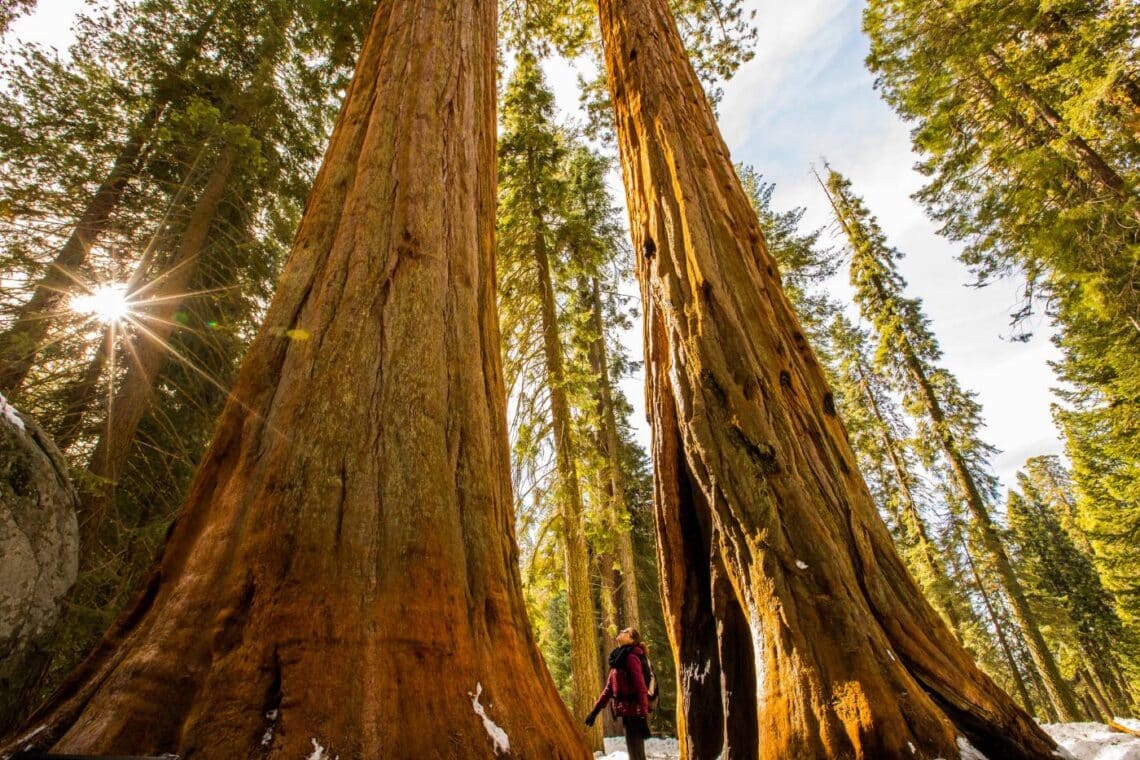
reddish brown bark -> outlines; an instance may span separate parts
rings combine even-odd
[[[1048,756],[1056,746],[972,661],[909,577],[867,492],[818,364],[798,325],[702,90],[688,62],[665,0],[600,0],[602,32],[645,311],[648,400],[653,427],[657,519],[662,580],[671,641],[679,660],[682,744],[687,757],[724,757],[825,758],[959,757],[964,736],[989,757],[1030,758]],[[709,607],[718,630],[699,624]],[[746,689],[740,678],[751,667],[756,675]]]
[[[583,736],[563,706],[533,642],[522,599],[514,537],[493,269],[496,11],[494,2],[383,0],[265,324],[247,355],[227,406],[161,558],[138,602],[33,723],[47,727],[32,742],[64,752],[151,754],[173,751],[185,757],[307,757],[320,745],[328,758],[495,757],[494,742],[475,705],[507,734],[514,757],[588,758]]]

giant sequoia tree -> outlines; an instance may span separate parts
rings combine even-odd
[[[708,105],[664,0],[602,0],[599,4],[609,79],[646,315],[648,402],[652,420],[660,562],[671,640],[681,668],[679,732],[689,757],[823,757],[911,757],[913,749],[928,756],[955,757],[967,754],[962,736],[991,757],[1032,758],[1048,756],[1056,745],[978,669],[910,579],[866,490],[817,361],[802,335]]]
[[[385,0],[380,5],[290,258],[262,330],[247,355],[227,406],[159,563],[134,606],[34,721],[44,727],[29,741],[61,751],[132,754],[174,751],[189,756],[493,757],[508,742],[512,753],[528,757],[580,757],[588,754],[537,653],[526,622],[516,565],[493,277],[495,4],[456,0],[426,4]]]

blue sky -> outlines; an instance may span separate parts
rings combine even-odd
[[[829,227],[824,239],[839,244],[830,232],[827,201],[809,170],[824,158],[849,177],[883,227],[892,244],[907,254],[900,266],[914,296],[920,297],[945,353],[944,364],[983,404],[987,440],[1001,451],[992,464],[1006,486],[1028,456],[1063,451],[1049,412],[1055,378],[1047,363],[1059,354],[1049,341],[1049,324],[1036,323],[1036,338],[1027,345],[1008,341],[1008,314],[1019,297],[1016,282],[1000,282],[983,289],[971,287],[972,274],[955,258],[957,247],[937,235],[937,228],[909,196],[922,186],[922,176],[912,169],[918,158],[910,151],[909,129],[878,96],[863,62],[869,45],[859,26],[864,3],[850,0],[753,0],[759,34],[756,56],[727,85],[719,110],[720,127],[735,161],[751,165],[777,186],[772,203],[778,209],[805,207],[804,228]],[[569,114],[577,108],[577,95],[571,70],[564,63],[547,69],[561,106]],[[637,408],[636,424],[645,438],[640,377],[626,383],[626,392]],[[835,297],[850,301],[845,275],[832,284]],[[631,348],[640,354],[639,333],[628,336]]]
[[[773,203],[777,208],[806,207],[805,227],[827,226],[826,201],[808,170],[824,156],[849,178],[880,221],[892,244],[909,254],[900,265],[914,295],[921,298],[945,352],[945,364],[983,403],[988,441],[1002,451],[993,464],[1006,486],[1027,456],[1062,451],[1050,415],[1052,373],[1046,362],[1058,356],[1047,339],[1048,325],[1038,325],[1037,338],[1026,345],[1006,341],[1008,311],[1017,300],[1017,284],[1005,281],[984,289],[970,288],[971,274],[955,259],[956,247],[936,235],[936,228],[910,196],[923,182],[912,167],[917,159],[910,151],[908,129],[878,97],[863,63],[868,44],[859,27],[863,3],[850,0],[751,0],[760,33],[756,55],[726,86],[720,109],[721,128],[735,161],[750,164],[777,185]],[[70,38],[67,28],[84,0],[41,0],[39,12],[17,23],[15,35],[65,47]],[[561,107],[572,117],[578,105],[573,70],[564,62],[547,68]],[[626,383],[641,437],[646,441],[640,377]],[[640,354],[640,331],[627,337],[632,352]],[[840,280],[835,285],[835,296],[846,299],[846,284]]]
[[[776,184],[776,206],[806,206],[805,224],[813,227],[827,225],[826,199],[807,170],[823,156],[848,177],[881,223],[892,244],[908,254],[900,266],[913,294],[921,298],[945,353],[945,364],[967,388],[976,392],[984,408],[988,440],[1003,452],[994,459],[995,469],[1006,484],[1028,456],[1062,451],[1050,413],[1054,375],[1047,362],[1058,357],[1047,324],[1036,324],[1036,339],[1026,345],[1008,341],[1008,313],[1018,301],[1017,282],[1001,282],[982,289],[968,286],[974,278],[956,258],[957,247],[937,235],[937,228],[909,196],[921,187],[923,178],[912,169],[918,157],[910,151],[909,130],[874,92],[872,77],[863,64],[869,45],[859,26],[863,3],[841,0],[805,0],[795,3],[761,0],[755,2],[760,38],[757,55],[726,88],[721,124],[735,160],[753,165]]]

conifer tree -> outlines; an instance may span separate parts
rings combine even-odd
[[[84,82],[95,79],[105,97],[115,73],[128,74],[127,82],[115,82],[116,87],[134,84],[141,90],[141,106],[129,103],[116,109],[123,122],[126,138],[108,151],[109,167],[95,188],[73,217],[75,223],[54,251],[30,298],[16,307],[11,324],[0,335],[0,390],[10,396],[21,388],[68,293],[75,291],[92,248],[105,233],[129,186],[142,169],[141,163],[171,102],[187,96],[186,69],[195,64],[218,19],[217,9],[192,15],[187,26],[176,25],[173,40],[174,60],[169,63],[145,54],[163,46],[162,34],[143,38],[146,42],[132,42],[133,34],[149,30],[108,31],[126,18],[146,18],[146,13],[131,15],[126,5],[120,2],[110,15],[86,23],[71,51],[81,58],[70,66],[76,73],[59,71],[62,64],[33,49],[23,51],[23,61],[7,71],[13,88],[8,95],[9,104],[32,102],[38,113],[30,120],[22,107],[18,109],[24,124],[16,128],[22,139],[8,143],[19,148],[8,155],[8,161],[21,167],[24,184],[5,188],[6,202],[28,220],[27,205],[35,202],[37,218],[60,212],[58,208],[44,207],[44,200],[71,200],[46,197],[35,181],[47,179],[27,171],[31,167],[52,172],[58,181],[59,156],[44,149],[42,126],[51,116],[51,110],[74,109],[74,102],[62,100],[50,90],[61,79]],[[132,81],[129,56],[147,57],[156,67]],[[154,16],[178,15],[180,0],[155,0]],[[90,175],[68,178],[89,185],[93,179]],[[89,166],[101,157],[97,152],[79,165]],[[34,90],[45,89],[50,94],[41,102]],[[114,124],[103,123],[97,126],[113,134]],[[85,151],[92,149],[91,140],[82,142]],[[61,137],[75,128],[63,126]],[[96,125],[79,123],[89,129]]]
[[[579,405],[586,413],[580,415],[582,428],[594,444],[592,468],[598,476],[606,528],[604,537],[614,556],[614,568],[602,568],[607,577],[616,573],[614,584],[622,627],[639,627],[640,613],[638,582],[631,532],[629,485],[622,452],[629,445],[624,428],[628,405],[614,379],[628,373],[629,361],[616,333],[628,325],[619,289],[624,279],[617,275],[629,253],[605,180],[611,162],[579,145],[571,149],[566,157],[564,209],[565,218],[560,231],[560,245],[566,249],[569,274],[578,289],[571,303],[571,338],[582,365],[589,368],[589,376],[582,385]]]
[[[1058,712],[1064,720],[1076,720],[1080,715],[1076,701],[1043,637],[1011,562],[991,510],[996,482],[986,462],[993,449],[980,439],[980,408],[972,396],[961,389],[951,374],[937,365],[942,355],[918,300],[905,297],[905,283],[896,267],[900,252],[890,248],[874,217],[853,193],[849,181],[833,170],[829,170],[825,188],[837,221],[848,240],[852,284],[855,289],[855,300],[866,319],[873,325],[877,338],[876,361],[882,372],[903,392],[907,406],[925,421],[919,433],[929,457],[940,456],[952,474],[958,497],[968,510],[989,563],[996,572]]]
[[[330,96],[351,73],[345,67],[371,11],[358,2],[343,4],[330,16],[318,4],[157,2],[115,6],[113,14],[81,17],[83,55],[105,54],[110,65],[132,67],[142,72],[164,69],[169,39],[180,39],[168,25],[211,30],[198,41],[207,59],[176,70],[180,96],[169,101],[141,165],[104,229],[104,242],[91,248],[84,280],[122,283],[129,314],[107,325],[115,340],[91,341],[94,329],[63,333],[32,371],[34,382],[21,395],[66,448],[82,476],[84,531],[80,577],[68,600],[51,667],[40,688],[49,691],[89,650],[125,604],[161,541],[203,452],[243,352],[254,331],[293,233],[336,106]],[[51,142],[27,146],[20,169],[6,178],[13,198],[38,199],[25,191],[52,176],[49,186],[66,187],[72,167]],[[74,81],[72,67],[43,69],[43,85],[27,77],[13,83],[32,88],[21,97],[45,96],[37,106],[49,113],[71,94],[67,89],[53,101],[50,84]],[[72,130],[98,128],[100,111],[84,99],[68,121]],[[103,269],[108,243],[137,254],[117,257],[124,267]],[[34,225],[34,214],[53,206],[20,205],[20,225]],[[17,241],[36,251],[35,238]]]
[[[20,16],[30,12],[36,6],[36,0],[0,0],[0,37],[6,32],[14,20]]]
[[[135,604],[35,721],[45,727],[23,743],[74,753],[174,752],[199,756],[305,755],[423,757],[451,754],[460,745],[469,756],[586,757],[583,736],[559,700],[534,646],[523,608],[513,532],[504,399],[494,297],[495,4],[457,1],[423,4],[381,1],[274,300],[241,370],[158,567]]]
[[[1119,646],[1123,643],[1124,631],[1088,554],[1082,551],[1062,526],[1062,515],[1066,509],[1063,482],[1066,478],[1060,462],[1054,457],[1037,457],[1027,461],[1025,469],[1017,475],[1020,492],[1010,492],[1008,514],[1014,542],[1018,548],[1022,571],[1027,585],[1037,597],[1063,610],[1066,617],[1061,627],[1065,636],[1072,635],[1080,660],[1097,691],[1117,715],[1129,710],[1131,698],[1118,661]]]
[[[502,240],[500,256],[511,276],[527,281],[518,284],[532,301],[541,340],[556,471],[554,494],[559,517],[569,614],[573,711],[584,716],[592,707],[601,675],[597,646],[595,613],[590,580],[590,557],[584,522],[584,505],[579,474],[579,447],[567,388],[569,376],[555,288],[558,245],[552,218],[563,190],[556,176],[565,150],[553,124],[553,95],[546,87],[537,59],[524,49],[518,56],[517,67],[504,95],[503,132],[500,142],[500,228]],[[596,750],[602,748],[600,725],[589,731]]]
[[[830,366],[829,343],[829,326],[839,307],[823,289],[824,283],[838,271],[839,259],[832,250],[824,247],[820,240],[822,230],[800,232],[800,226],[807,209],[801,207],[779,212],[771,204],[776,185],[765,181],[760,173],[750,166],[738,166],[737,170],[742,186],[756,213],[769,252],[779,265],[782,289],[789,299],[817,352],[822,352],[824,364]]]
[[[1057,327],[1056,341],[1064,356],[1055,367],[1063,383],[1057,415],[1074,468],[1082,522],[1095,549],[1094,560],[1124,622],[1137,631],[1140,510],[1140,411],[1140,272],[1135,251],[1140,247],[1139,135],[1136,117],[1140,94],[1140,60],[1134,38],[1140,15],[1134,3],[1095,2],[1046,4],[1022,0],[959,5],[948,2],[873,0],[865,11],[864,26],[872,41],[868,63],[886,100],[915,127],[912,136],[930,181],[918,195],[949,237],[965,244],[961,257],[984,283],[1006,274],[1026,278],[1026,303],[1013,318],[1023,325],[1036,300],[1045,304]]]

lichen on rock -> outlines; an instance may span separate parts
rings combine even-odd
[[[1,396],[0,407],[7,413],[0,415],[0,731],[10,728],[27,706],[28,691],[51,660],[46,648],[57,625],[63,596],[76,580],[78,560],[77,494],[67,474],[67,464],[55,445],[35,421],[13,409]]]

